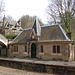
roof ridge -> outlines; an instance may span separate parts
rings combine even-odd
[[[42,27],[48,27],[55,26],[59,26],[57,25],[48,25],[46,26],[39,26]],[[33,28],[25,28],[27,29],[23,29],[26,30],[28,30]]]
[[[33,28],[26,28],[28,29],[22,29],[24,30],[28,30]]]
[[[48,27],[55,26],[59,26],[57,25],[48,25],[46,26],[40,26],[43,27]]]

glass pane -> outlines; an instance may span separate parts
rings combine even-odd
[[[53,53],[56,53],[56,46],[53,46]]]
[[[60,53],[60,46],[57,46],[57,53]]]
[[[14,52],[18,52],[18,46],[14,46]]]
[[[25,52],[27,52],[27,46],[25,46]]]
[[[41,46],[41,52],[43,52],[43,46]]]

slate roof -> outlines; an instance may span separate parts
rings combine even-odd
[[[15,21],[7,21],[5,28],[11,29],[10,28],[14,30],[22,30],[22,27]]]
[[[52,41],[72,41],[67,37],[66,33],[60,25],[55,25],[51,26],[45,26],[41,27],[41,35],[39,41],[49,41],[47,40]],[[28,38],[32,29],[32,28],[28,29],[24,29],[12,42],[13,43],[23,43],[28,42],[28,39],[30,38]]]
[[[16,21],[7,20],[9,21],[6,22],[6,26],[9,24],[12,26],[16,24]]]
[[[61,29],[62,27],[60,25],[54,25],[54,26],[46,26],[41,28],[41,37],[40,37],[40,42],[41,40],[50,40],[50,41],[63,41],[63,40],[66,40],[69,41],[70,39],[67,37],[66,32],[63,29]],[[60,27],[61,27],[61,28]]]
[[[35,20],[33,25],[32,28],[33,30],[34,28],[34,30],[37,35],[37,31],[36,20]]]
[[[0,35],[0,44],[2,45],[6,45],[7,46],[8,45],[8,41],[1,33]]]
[[[28,42],[28,38],[32,29],[30,27],[29,29],[25,29],[20,33],[18,35],[12,42],[13,43],[23,43]]]
[[[41,29],[37,16],[32,27],[33,30],[34,28],[34,31],[36,35],[36,36],[40,36],[41,34]]]

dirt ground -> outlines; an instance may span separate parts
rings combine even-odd
[[[31,72],[24,70],[20,70],[11,68],[0,66],[0,75],[52,75],[54,74],[43,73]]]

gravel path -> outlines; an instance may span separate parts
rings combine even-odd
[[[0,66],[0,75],[52,75],[54,74],[43,73],[31,72],[24,70],[20,70],[11,68]]]

